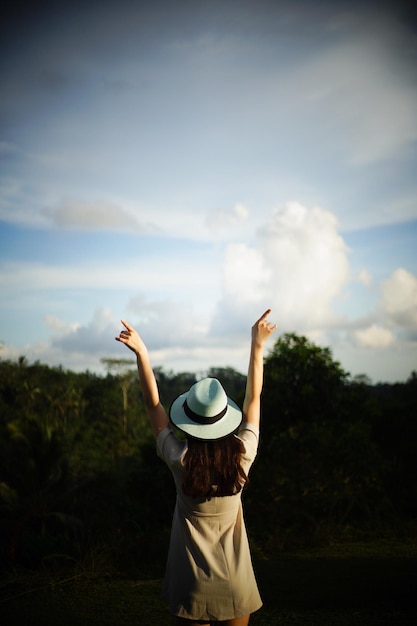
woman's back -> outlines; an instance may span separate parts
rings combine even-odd
[[[242,490],[232,495],[206,498],[193,498],[184,494],[182,487],[184,478],[184,458],[187,451],[187,444],[177,440],[169,428],[161,432],[157,440],[158,455],[165,461],[173,474],[177,493],[177,498],[172,525],[163,595],[174,613],[186,619],[227,620],[233,615],[243,615],[254,612],[262,605],[253,571],[241,500]],[[242,441],[244,450],[240,460],[247,475],[256,456],[258,440],[257,428],[243,423],[237,437]]]
[[[235,510],[241,499],[242,491],[228,496],[213,496],[209,498],[202,497],[194,498],[184,494],[183,485],[185,473],[185,465],[184,461],[187,451],[187,442],[179,441],[170,429],[165,429],[160,434],[157,440],[157,449],[158,455],[167,464],[173,475],[178,498],[186,510],[200,512],[204,514],[216,514],[220,511]],[[237,436],[243,444],[243,451],[240,457],[240,464],[244,474],[248,476],[250,468],[257,454],[258,440],[259,434],[257,429],[249,424],[243,423]]]

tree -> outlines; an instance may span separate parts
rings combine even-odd
[[[243,403],[246,381],[246,376],[231,367],[213,367],[208,370],[207,375],[209,377],[217,378],[222,384],[226,391],[228,396],[238,403]]]
[[[296,424],[313,420],[326,421],[335,417],[343,408],[343,394],[348,375],[332,357],[330,349],[317,346],[308,341],[306,337],[288,333],[279,338],[265,360],[265,379],[263,397],[263,403],[265,418],[265,426],[274,430],[287,428]]]
[[[0,479],[0,509],[3,519],[8,519],[11,525],[9,537],[8,556],[13,562],[18,552],[25,552],[25,558],[33,559],[41,556],[41,545],[48,541],[48,528],[58,523],[64,527],[74,523],[75,519],[66,513],[67,497],[72,485],[65,446],[57,430],[47,427],[34,418],[29,417],[9,422],[1,440]]]
[[[265,360],[265,378],[262,407],[262,437],[257,469],[253,476],[254,492],[260,495],[258,515],[269,522],[272,536],[279,529],[281,542],[290,541],[289,537],[298,541],[316,540],[323,532],[328,533],[355,522],[367,523],[380,517],[381,507],[386,505],[382,481],[380,451],[371,439],[371,422],[357,420],[352,405],[354,387],[348,383],[348,375],[332,357],[330,349],[320,347],[295,334],[286,334],[277,341]]]
[[[136,363],[130,359],[120,359],[102,358],[101,362],[107,366],[109,373],[114,372],[116,377],[118,380],[122,391],[123,403],[123,416],[122,420],[123,426],[123,434],[127,434],[127,422],[128,400],[128,391],[134,380],[136,380],[136,376],[132,371],[132,366]]]

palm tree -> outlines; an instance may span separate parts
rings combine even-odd
[[[9,556],[12,563],[15,559],[22,533],[29,524],[36,527],[40,538],[46,537],[48,523],[54,519],[64,526],[70,521],[70,517],[65,514],[66,504],[65,500],[70,490],[71,483],[68,469],[66,452],[63,441],[56,430],[41,424],[34,419],[28,418],[12,421],[7,424],[7,436],[2,440],[0,464],[0,510],[5,517],[12,521],[13,526],[8,548]]]
[[[134,361],[127,359],[118,359],[102,358],[101,360],[107,367],[109,373],[115,370],[115,375],[118,381],[122,391],[123,403],[123,434],[126,435],[127,431],[128,399],[128,391],[132,384],[136,379],[136,373],[132,372],[132,367],[135,363]]]

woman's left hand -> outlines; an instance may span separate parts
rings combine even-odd
[[[132,351],[137,355],[146,350],[146,346],[136,330],[125,321],[121,320],[122,324],[125,326],[125,330],[121,331],[118,337],[115,338],[116,340],[124,344]]]

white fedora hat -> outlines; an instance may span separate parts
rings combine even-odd
[[[218,380],[214,378],[205,378],[194,384],[186,393],[182,394],[172,403],[169,413],[170,420],[181,431],[194,438],[204,440],[214,440],[222,438],[236,431],[242,420],[242,412],[236,403],[229,398]]]

